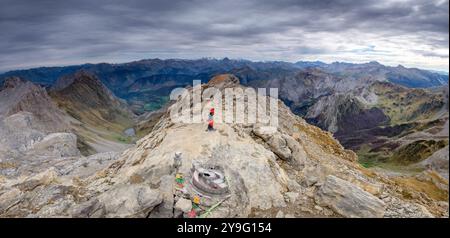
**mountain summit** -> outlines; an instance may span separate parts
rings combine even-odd
[[[99,152],[114,151],[123,149],[125,145],[118,143],[122,140],[126,140],[122,135],[124,131],[133,126],[135,115],[129,108],[126,102],[116,97],[95,75],[84,71],[80,71],[72,75],[61,77],[50,90],[50,95],[55,102],[57,102],[58,106],[64,110],[77,121],[72,122],[73,127],[77,134],[88,146],[87,150],[90,152],[94,151]]]
[[[215,123],[215,130],[206,130],[206,123],[182,123],[171,120],[170,111],[183,98],[180,98],[158,117],[150,133],[124,152],[107,167],[87,177],[72,179],[71,172],[63,167],[52,167],[40,174],[15,180],[5,180],[0,188],[0,216],[51,217],[55,216],[72,217],[360,217],[418,217],[449,216],[446,208],[429,194],[416,191],[403,183],[365,169],[355,162],[357,158],[353,152],[345,149],[329,133],[309,124],[294,114],[281,101],[277,101],[279,108],[279,124],[278,128],[249,123]],[[203,89],[230,82],[234,89],[246,89],[237,83],[233,75],[219,75],[212,79],[210,84],[201,85]],[[211,107],[205,101],[201,107]],[[433,182],[428,181],[430,187],[435,186]],[[252,109],[246,104],[246,110]]]
[[[45,131],[51,132],[67,129],[67,125],[63,113],[51,99],[44,88],[31,82],[22,79],[18,77],[12,77],[5,80],[3,86],[0,90],[0,117],[3,116],[7,117],[21,111],[25,111],[33,114],[36,120],[34,124],[35,127]]]

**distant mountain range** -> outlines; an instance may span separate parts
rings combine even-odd
[[[392,82],[401,85],[414,88],[421,87],[426,88],[440,86],[448,84],[448,75],[412,68],[384,66],[376,62],[362,64],[340,63],[339,62],[328,64],[318,61],[311,62],[301,61],[293,63],[279,61],[255,62],[244,60],[233,60],[226,58],[222,59],[204,59],[192,60],[170,59],[166,60],[156,59],[151,59],[119,64],[109,64],[105,63],[95,64],[88,64],[60,67],[43,67],[24,70],[10,71],[0,75],[0,82],[9,76],[17,76],[49,88],[61,77],[72,74],[80,70],[95,74],[113,93],[129,102],[136,113],[141,113],[159,108],[167,101],[166,97],[173,88],[186,86],[192,84],[192,80],[197,79],[205,82],[214,75],[224,73],[233,73],[241,79],[242,84],[251,86],[262,85],[274,80],[282,80],[299,77],[298,75],[311,70],[319,70],[338,78],[344,78],[351,84],[355,82],[371,80]]]
[[[143,135],[150,130],[155,122],[154,115],[160,115],[157,110],[167,104],[169,94],[173,88],[191,86],[194,79],[200,80],[204,83],[217,74],[230,73],[236,75],[244,86],[259,88],[279,88],[279,98],[296,114],[304,118],[310,123],[333,133],[345,147],[353,150],[359,154],[361,159],[367,166],[371,166],[376,162],[390,162],[393,157],[397,157],[396,162],[411,164],[421,161],[448,144],[448,134],[440,133],[448,122],[448,75],[414,68],[384,66],[377,62],[358,64],[338,62],[329,64],[318,61],[301,61],[293,63],[279,61],[255,62],[244,60],[225,59],[171,60],[150,59],[120,64],[89,64],[60,67],[44,67],[25,70],[10,71],[0,75],[0,81],[12,76],[23,78],[48,89],[53,100],[65,111],[88,126],[86,130],[76,129],[78,136],[88,141],[95,147],[94,138],[100,139],[91,133],[95,130],[107,131],[100,138],[114,141],[121,137],[122,131],[133,125],[135,114],[139,115],[140,122],[134,125],[135,132]],[[423,154],[418,158],[405,163],[403,154],[414,147],[413,153]]]
[[[247,67],[260,71],[271,71],[275,70],[284,71],[296,71],[308,68],[319,68],[330,73],[335,73],[356,78],[366,76],[377,77],[409,87],[432,87],[448,83],[448,72],[436,71],[431,71],[414,68],[406,68],[400,65],[396,67],[385,66],[375,61],[359,64],[340,62],[336,62],[329,64],[319,61],[299,61],[294,63],[279,61],[273,61],[255,62],[247,60],[215,59],[204,58],[195,60],[173,59],[162,60],[160,59],[150,59],[118,64],[110,64],[106,63],[77,65],[58,67],[43,67],[21,70],[16,70],[10,71],[0,74],[0,80],[10,76],[18,76],[37,83],[47,85],[51,84],[64,75],[72,74],[81,69],[86,71],[95,73],[99,76],[101,80],[111,85],[123,84],[125,85],[137,79],[154,75],[181,75],[200,76],[206,74],[216,74],[219,72],[236,70]],[[126,76],[126,80],[117,83],[116,78]],[[114,76],[113,78],[107,79],[102,76]],[[204,75],[201,79],[208,80]]]

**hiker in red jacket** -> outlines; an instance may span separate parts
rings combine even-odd
[[[212,119],[211,118],[208,122],[208,130],[210,131],[214,130],[213,123],[214,125],[214,120]]]
[[[214,108],[211,108],[210,111],[208,121],[208,131],[214,130],[214,118],[213,120],[214,114]]]

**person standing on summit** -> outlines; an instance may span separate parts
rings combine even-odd
[[[213,131],[214,129],[214,109],[213,106],[210,110],[208,120],[208,126],[207,130],[209,131]]]

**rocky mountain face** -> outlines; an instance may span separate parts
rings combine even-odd
[[[319,69],[313,68],[309,68],[294,74],[288,74],[268,80],[263,81],[249,82],[250,86],[255,87],[278,88],[280,97],[296,114],[303,116],[308,112],[309,108],[321,98],[329,95],[346,94],[357,88],[363,88],[372,83],[377,81],[376,79],[369,77],[356,80],[331,74]]]
[[[280,88],[280,97],[291,109],[294,113],[303,117],[310,123],[333,133],[343,146],[358,153],[361,163],[368,167],[380,166],[403,171],[407,166],[409,171],[418,169],[409,169],[409,165],[418,163],[448,144],[448,136],[437,133],[443,129],[448,118],[448,95],[445,91],[449,86],[432,89],[417,89],[404,87],[394,83],[388,82],[381,72],[387,72],[387,69],[376,63],[362,65],[339,65],[332,71],[326,64],[316,68],[307,67],[299,73],[287,73],[281,74],[269,80],[249,80],[248,84],[254,87],[269,87]],[[239,78],[254,79],[259,76],[270,78],[270,74],[248,70],[237,72]],[[342,73],[345,68],[349,72]]]
[[[49,154],[53,158],[56,156],[68,156],[76,154],[78,150],[65,143],[74,139],[71,135],[64,132],[69,132],[69,123],[64,112],[58,108],[48,95],[45,89],[32,83],[16,77],[6,79],[0,93],[0,175],[6,175],[10,176],[19,174],[19,167],[23,172],[33,168],[31,164],[46,158],[45,154]],[[44,144],[48,145],[46,149],[39,150]],[[55,138],[61,135],[60,142]],[[27,169],[26,165],[31,165]],[[50,145],[51,142],[55,143]]]
[[[373,82],[366,86],[349,89],[345,92],[335,92],[328,95],[319,96],[315,103],[308,108],[305,118],[311,121],[323,128],[337,134],[357,132],[362,129],[368,129],[379,126],[385,126],[409,123],[419,121],[433,120],[444,117],[449,113],[445,106],[446,96],[442,91],[432,91],[421,89],[412,89],[406,88],[385,82]]]
[[[74,119],[71,124],[73,129],[83,144],[81,145],[86,152],[102,152],[123,150],[127,145],[120,142],[132,142],[123,133],[128,129],[133,130],[135,116],[125,101],[116,97],[97,77],[89,73],[83,71],[79,71],[73,75],[63,77],[56,81],[54,85],[50,90],[50,95],[57,105],[70,115]]]
[[[310,122],[333,133],[341,134],[352,133],[358,133],[358,131],[373,128],[379,126],[387,125],[389,121],[389,117],[385,115],[381,109],[375,107],[367,108],[366,105],[355,97],[349,94],[333,94],[333,95],[321,97],[318,101],[309,108],[305,117]]]
[[[51,167],[58,168],[64,174],[74,173],[82,176],[89,175],[100,168],[104,168],[116,154],[111,152],[84,157],[80,151],[80,144],[84,143],[83,138],[77,137],[77,130],[88,125],[82,123],[67,113],[63,108],[59,108],[57,103],[49,96],[45,88],[16,77],[7,79],[0,92],[1,109],[0,114],[0,177],[11,179],[26,176],[33,176]]]
[[[217,123],[213,131],[206,130],[206,123],[182,123],[172,120],[171,110],[178,111],[179,102],[167,105],[167,110],[149,116],[149,134],[138,141],[136,145],[117,155],[97,155],[93,158],[82,158],[73,162],[66,160],[45,161],[47,170],[21,176],[0,176],[0,216],[5,217],[223,217],[448,217],[448,191],[444,180],[431,170],[421,176],[393,177],[366,169],[357,163],[357,154],[343,148],[331,134],[309,124],[291,111],[282,101],[278,101],[279,111],[279,125],[276,129],[263,124],[243,123]],[[206,89],[213,86],[222,90],[226,87],[243,88],[232,75],[220,75],[201,88]],[[44,141],[41,149],[53,143]],[[209,107],[206,101],[202,106]]]
[[[420,162],[448,144],[448,133],[444,133],[446,123],[448,123],[448,95],[444,88],[436,89],[412,89],[386,82],[373,81],[368,85],[354,88],[344,93],[339,92],[321,96],[308,108],[304,117],[307,121],[333,133],[344,146],[358,153],[360,162],[369,167],[382,165],[402,170],[409,168],[409,165]]]
[[[50,90],[52,97],[66,103],[69,105],[63,105],[69,110],[70,108],[72,114],[82,111],[97,109],[101,117],[106,121],[120,121],[119,117],[124,115],[127,116],[132,117],[133,115],[124,101],[116,97],[96,76],[86,72],[80,71],[73,75],[60,78]]]
[[[25,111],[33,114],[35,121],[33,124],[34,128],[48,132],[64,130],[67,126],[63,113],[51,99],[48,95],[45,89],[28,81],[23,80],[17,77],[7,78],[0,90],[0,116],[7,117],[22,111]]]

